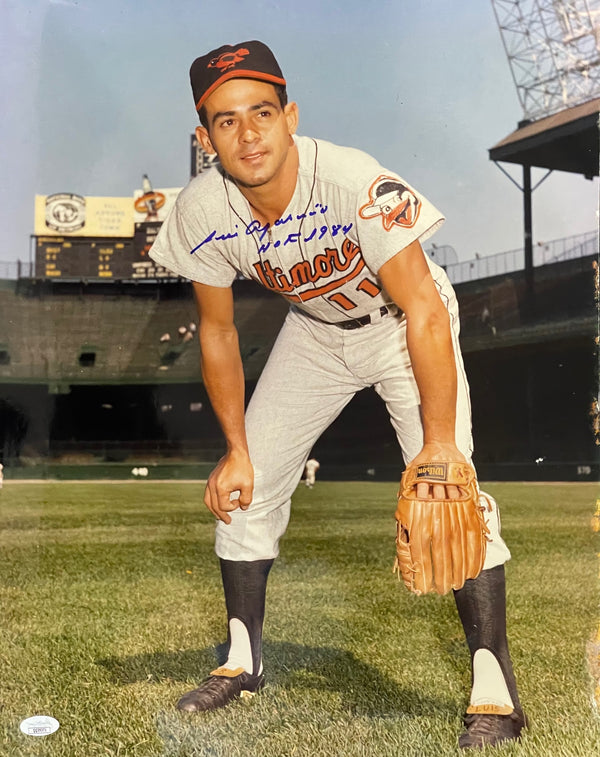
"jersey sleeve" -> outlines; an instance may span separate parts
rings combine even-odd
[[[369,268],[376,273],[382,265],[403,249],[416,240],[423,242],[443,224],[445,217],[427,199],[396,174],[385,172],[372,179],[359,193],[356,215],[356,226],[359,243],[363,256]]]
[[[238,272],[225,257],[219,247],[212,239],[216,234],[204,224],[201,216],[189,218],[180,203],[176,202],[160,229],[155,241],[148,255],[159,264],[178,275],[203,284],[218,287],[230,287]]]

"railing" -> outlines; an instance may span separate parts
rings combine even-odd
[[[524,269],[524,248],[519,248],[489,256],[447,265],[445,270],[453,284],[501,275]],[[533,250],[534,266],[540,266],[548,264],[595,254],[598,252],[598,233],[593,231],[564,238],[545,243],[540,242],[535,245]]]
[[[23,278],[33,278],[34,272],[34,265],[32,262],[16,261],[4,261],[0,260],[0,279],[17,280]]]
[[[444,266],[453,284],[509,273],[524,269],[524,248],[518,248],[493,255],[478,257],[464,262],[450,263]],[[592,255],[598,252],[598,232],[592,231],[551,241],[547,243],[539,242],[534,245],[534,267],[562,261]],[[30,261],[0,261],[0,279],[34,278],[34,264]],[[433,259],[440,257],[439,253],[442,248],[427,248]]]

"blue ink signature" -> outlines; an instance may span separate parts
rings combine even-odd
[[[341,231],[345,237],[354,224],[350,223],[346,225],[338,224],[332,224],[331,227],[326,225],[316,228],[307,236],[302,238],[305,243],[315,240],[320,240],[329,232],[333,238]],[[290,233],[284,241],[278,240],[274,242],[268,241],[264,244],[260,244],[258,251],[259,254],[267,251],[271,246],[276,248],[299,242],[301,237],[300,232]]]
[[[281,227],[296,220],[301,222],[304,218],[325,214],[329,206],[316,203],[313,209],[304,213],[294,215],[290,213],[286,216],[278,219],[273,223],[274,227]],[[303,242],[309,242],[316,238],[321,239],[330,230],[333,237],[341,231],[345,235],[352,228],[353,223],[346,225],[334,224],[330,227],[325,225],[314,229],[308,236],[303,238]],[[212,230],[203,240],[190,251],[192,255],[207,244],[214,241],[225,241],[239,237],[238,227],[236,223],[234,231],[218,233],[217,229]],[[258,241],[262,242],[264,238],[269,232],[270,224],[261,225],[260,221],[254,220],[246,228],[244,233],[248,236],[258,233]],[[283,242],[279,240],[272,244],[275,248],[300,241],[301,236],[299,232],[289,234]],[[265,246],[261,244],[258,252],[263,252],[271,246],[271,242],[267,242]]]

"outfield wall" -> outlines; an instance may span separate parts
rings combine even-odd
[[[67,467],[56,474],[56,464],[89,466],[92,475],[104,477],[105,465],[123,465],[124,474],[137,464],[160,464],[212,466],[224,449],[219,428],[200,380],[197,335],[191,330],[197,316],[189,283],[126,285],[51,284],[39,281],[0,282],[0,318],[5,327],[0,339],[0,458],[9,470],[30,469],[32,476],[72,476]],[[461,312],[461,341],[471,388],[477,465],[493,479],[505,477],[589,480],[597,476],[597,422],[591,406],[598,393],[596,336],[598,317],[594,297],[594,255],[536,268],[535,299],[530,300],[523,271],[456,285]],[[398,447],[381,401],[371,391],[361,393],[314,447],[323,464],[322,474],[335,478],[374,476],[396,477],[399,466]],[[254,282],[237,281],[236,286],[236,318],[250,395],[288,308],[284,300],[264,293]]]
[[[215,464],[208,463],[179,463],[155,462],[142,466],[132,465],[131,461],[127,463],[65,464],[55,464],[48,462],[40,462],[35,465],[13,466],[6,469],[4,478],[6,483],[24,481],[93,481],[97,480],[139,483],[190,481],[205,482]],[[491,465],[485,463],[477,466],[479,481],[600,481],[600,466],[597,462],[589,465],[573,461],[564,463],[546,462],[542,464],[522,463]],[[404,467],[399,460],[397,464],[381,464],[378,459],[374,458],[356,465],[323,463],[317,477],[319,481],[382,481],[399,482]],[[140,469],[148,472],[142,474]]]

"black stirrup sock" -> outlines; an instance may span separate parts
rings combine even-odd
[[[478,684],[478,690],[485,689],[489,682],[475,680],[475,656],[478,650],[488,650],[478,656],[478,660],[490,660],[488,652],[494,656],[499,665],[515,710],[521,710],[512,664],[509,653],[506,631],[505,565],[500,565],[481,572],[477,578],[467,580],[462,588],[454,591],[455,601],[471,655],[472,665],[472,685]]]
[[[258,676],[262,669],[262,634],[265,611],[265,603],[267,579],[274,560],[242,561],[235,561],[220,559],[221,572],[228,618],[228,637],[229,661],[247,659],[247,640],[250,645],[252,669],[246,671]],[[241,622],[247,633],[247,639],[234,622],[235,618]],[[249,668],[248,662],[241,667]]]

